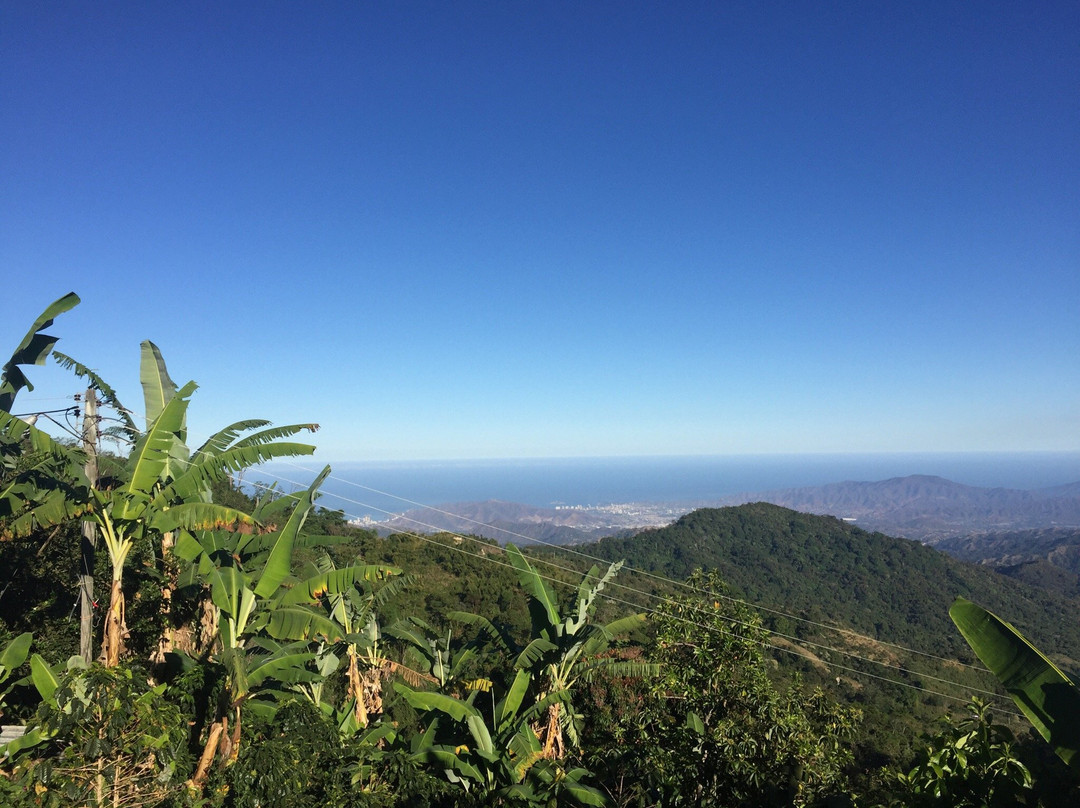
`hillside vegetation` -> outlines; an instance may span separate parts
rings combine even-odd
[[[1059,596],[960,561],[921,543],[869,532],[839,519],[802,513],[764,502],[740,506],[693,511],[668,527],[582,546],[580,551],[605,559],[624,559],[630,567],[681,581],[697,568],[716,570],[734,590],[747,599],[817,622],[851,628],[874,639],[897,643],[960,659],[970,659],[970,651],[948,618],[948,607],[957,596],[967,597],[1005,615],[1042,647],[1056,649],[1057,660],[1070,669],[1080,668],[1080,621],[1075,620],[1076,603]]]

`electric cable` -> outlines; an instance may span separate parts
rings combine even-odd
[[[609,563],[608,560],[565,546],[527,536],[504,528],[490,525],[431,506],[347,480],[331,474],[327,479],[353,486],[447,516],[460,519],[528,542],[551,548],[560,553],[577,556],[598,563]],[[781,610],[747,601],[730,595],[721,595],[722,599],[748,606],[767,613],[844,635],[859,634],[852,630],[830,625],[788,613]],[[666,585],[711,596],[716,594],[703,591],[686,582],[682,582],[625,564],[623,568],[631,573],[660,582]],[[886,641],[873,639],[873,642],[899,650],[954,665],[958,665],[980,671],[985,671],[984,667],[948,658]],[[281,463],[314,475],[313,471],[290,461],[277,461]],[[367,508],[389,514],[387,510],[353,502]],[[345,502],[349,499],[325,492],[329,496],[337,496]],[[417,521],[402,514],[398,518]],[[436,526],[422,525],[437,530],[442,530]],[[287,481],[295,485],[302,485],[293,481]]]
[[[837,654],[869,664],[930,679],[971,692],[975,692],[995,698],[1003,698],[999,693],[958,683],[953,680],[915,671],[896,665],[864,657],[845,650],[803,639],[777,631],[759,627],[771,636],[780,637],[797,644],[810,646]],[[655,599],[662,603],[684,606],[701,613],[709,613],[707,609],[700,608],[628,586],[612,580],[608,585],[630,591],[643,597]],[[498,563],[502,566],[513,566],[488,557],[483,554],[469,553],[458,547],[452,547],[432,539],[421,539],[486,560]],[[655,613],[655,610],[641,604],[635,604],[600,592],[600,597],[604,597],[610,601]],[[547,560],[535,557],[532,560],[541,562],[554,569],[574,574],[576,576],[581,574],[579,570],[563,566]],[[476,541],[476,538],[458,534],[452,531],[444,531],[416,520],[409,519],[422,527],[429,527],[458,539]],[[338,495],[327,492],[321,492],[326,496],[332,497],[369,509],[381,511],[382,509]],[[282,482],[300,486],[302,483],[272,474],[267,474]],[[720,593],[693,587],[694,591],[713,597],[720,597]],[[752,624],[729,617],[725,619],[734,624],[754,628]],[[725,599],[740,603],[750,608],[754,608],[754,604],[729,597]],[[557,579],[540,574],[544,579],[560,585],[566,585]],[[839,669],[858,672],[854,669],[833,663],[823,663],[835,665]],[[905,684],[885,677],[875,677],[898,684]],[[404,533],[417,539],[421,538],[420,534]],[[956,664],[953,660],[940,658],[944,661]],[[973,668],[985,674],[985,669]],[[784,650],[783,646],[771,646]],[[853,634],[857,632],[848,631]]]
[[[1003,698],[999,694],[959,684],[950,680],[928,674],[911,671],[905,668],[876,660],[870,659],[830,646],[805,640],[778,632],[762,628],[771,636],[781,637],[791,642],[800,643],[804,645],[809,645],[860,661],[865,663],[878,665],[905,673],[912,673],[919,676],[932,679],[966,691],[978,692],[996,698]],[[722,598],[731,602],[740,603],[744,606],[784,616],[794,620],[810,624],[833,631],[838,631],[848,635],[854,634],[859,637],[857,632],[823,624],[766,607],[756,605],[740,599],[702,589],[655,574],[627,567],[628,572],[632,572],[661,581],[670,586],[681,587],[716,598]],[[946,658],[887,642],[880,642],[880,644],[885,645],[914,654],[938,660],[949,664],[962,666],[985,672],[982,668]],[[930,690],[863,671],[833,663],[825,663],[822,660],[823,664],[831,665],[841,670],[847,670],[855,673],[859,673],[899,685],[911,687],[931,693],[935,692]],[[430,507],[386,492],[381,492],[363,485],[342,479],[331,474],[327,479],[332,479],[387,496],[422,507]],[[522,536],[522,538],[532,542],[553,547],[564,552],[568,551],[574,554],[596,561],[608,563],[607,559],[603,559],[546,542]],[[612,582],[611,586],[616,586],[636,594],[642,597],[658,599],[662,602],[674,602],[660,596],[618,583]],[[393,512],[379,508],[333,493],[322,491],[322,495],[330,496],[369,509],[389,514]],[[534,559],[553,568],[579,575],[580,571],[571,568],[563,567],[551,561],[541,558]],[[420,525],[426,527],[446,533],[462,540],[477,540],[473,537],[464,536],[448,531],[443,531],[435,526],[429,525],[410,519]],[[281,481],[297,486],[304,487],[302,483],[275,475],[262,468],[264,473]],[[610,601],[626,604],[638,609],[643,608],[640,604],[635,604],[601,593],[601,597],[605,597]],[[485,560],[501,563],[482,554],[469,553],[462,548],[452,547],[454,550],[479,557]],[[799,654],[781,646],[770,644],[771,647],[806,657],[806,654]],[[449,546],[433,540],[426,539],[416,534],[405,534],[413,535],[417,538],[426,541],[431,541],[445,547]],[[296,464],[288,463],[294,467],[307,473],[314,473]],[[555,579],[546,576],[545,579],[561,585],[563,583]],[[936,695],[947,698],[955,698],[946,694],[936,693]],[[441,512],[436,508],[430,508],[434,511]],[[512,531],[503,531],[515,535]],[[477,522],[468,518],[467,521]],[[740,622],[727,618],[736,623]],[[187,464],[192,463],[189,458]],[[706,611],[700,609],[696,611]],[[132,411],[127,410],[130,414]]]

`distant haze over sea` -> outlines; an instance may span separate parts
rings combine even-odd
[[[1080,481],[1080,452],[1032,452],[1024,453],[935,453],[754,455],[593,458],[558,458],[369,462],[332,461],[333,476],[324,483],[320,506],[343,510],[350,518],[367,516],[379,520],[421,505],[497,500],[543,507],[558,505],[593,505],[634,502],[670,502],[703,503],[729,495],[848,481],[874,481],[917,474],[934,475],[971,486],[1036,489]],[[276,481],[285,492],[308,483],[325,462],[308,458],[294,464],[278,463],[251,470],[244,481]]]

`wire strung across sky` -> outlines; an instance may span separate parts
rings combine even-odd
[[[834,653],[871,665],[875,665],[903,673],[908,673],[955,687],[970,693],[977,693],[997,699],[1009,698],[996,692],[964,685],[949,679],[907,669],[902,666],[861,656],[852,652],[832,646],[803,639],[761,626],[760,628],[771,636],[778,637],[800,645],[809,646]],[[905,682],[863,671],[833,662],[826,662],[808,653],[802,653],[781,645],[768,644],[773,648],[845,671],[868,676],[883,681],[919,690],[946,698],[962,701],[966,699],[935,691]],[[625,570],[642,574],[676,587],[681,585],[695,593],[712,598],[721,598],[756,609],[762,608],[767,611],[797,620],[801,618],[736,598],[689,585],[662,576],[646,573],[624,566]],[[512,566],[485,554],[470,552],[460,547],[448,545],[421,534],[399,531],[408,536],[457,551],[502,566]],[[646,599],[651,599],[663,604],[675,604],[672,599],[612,580],[607,586],[624,589]],[[892,647],[949,664],[967,667],[986,674],[986,669],[890,643]],[[412,518],[406,517],[419,527],[425,527],[464,541],[481,541],[475,537],[448,531]],[[600,597],[653,614],[657,613],[656,609],[600,592]],[[386,510],[337,494],[321,492],[326,496],[365,508],[389,514]],[[563,572],[580,575],[580,571],[541,557],[533,557],[534,561]],[[303,483],[280,476],[260,468],[260,472],[280,482],[304,488]],[[859,635],[853,631],[804,620],[808,623],[841,632],[846,635]],[[712,627],[684,618],[677,618],[704,630],[714,630]],[[682,603],[691,610],[703,614],[712,614],[708,609]],[[727,616],[727,622],[745,627],[755,627],[750,624]],[[576,553],[584,558],[605,563],[609,561],[582,553]],[[567,585],[554,577],[541,575],[544,579],[560,585]],[[273,487],[255,483],[247,483],[255,487],[277,491]],[[347,482],[331,474],[327,479]]]
[[[609,563],[606,559],[577,550],[570,546],[549,542],[441,509],[358,483],[330,474],[328,479],[384,496],[443,515],[459,519],[521,540],[530,544],[536,544],[598,563]],[[823,623],[731,596],[702,589],[683,581],[679,581],[624,564],[625,571],[671,586],[711,597],[716,597],[801,623],[845,635],[859,634],[851,630]],[[875,639],[874,643],[912,654],[987,673],[985,667],[967,663],[885,641]],[[327,492],[322,493],[362,507],[406,520],[442,532],[449,532],[435,526],[423,523],[413,518]],[[278,461],[280,463],[314,475],[316,472],[295,463]],[[278,478],[283,482],[303,487],[299,482]],[[262,470],[270,476],[276,476]]]
[[[795,637],[725,616],[723,620],[734,625],[758,629],[771,636],[780,637],[801,645],[808,645],[866,663],[876,665],[940,682],[959,689],[969,694],[975,693],[1008,702],[1009,697],[996,692],[961,684],[949,679],[910,670],[899,666],[860,656],[849,651]],[[833,662],[827,662],[812,654],[782,645],[763,643],[769,648],[856,675],[860,675],[954,701],[967,703],[968,699]],[[512,568],[511,564],[483,553],[472,552],[460,547],[446,544],[423,534],[404,531],[394,531],[406,536],[504,567]],[[685,617],[669,615],[670,618],[699,629],[741,639],[746,638],[715,626],[701,623]],[[654,615],[659,613],[658,609],[623,599],[601,592],[598,596],[612,602]],[[607,586],[622,588],[648,599],[654,599],[663,604],[677,604],[675,600],[612,581]],[[755,604],[689,585],[690,590],[713,598],[720,597],[755,609]],[[465,541],[480,541],[476,537],[460,534],[410,519],[419,526],[431,528],[442,534]],[[558,570],[580,575],[580,571],[534,555],[532,560]],[[330,492],[322,492],[327,496],[384,513],[389,511]],[[303,483],[260,470],[277,481],[304,488]],[[565,581],[537,572],[542,579],[561,586],[567,586]],[[713,614],[710,610],[684,603],[679,604],[701,614]],[[275,487],[259,483],[245,483],[257,488],[280,493]],[[944,657],[922,654],[956,666],[965,664]],[[1003,708],[1003,713],[1022,720],[1023,715]],[[679,582],[659,576],[651,576],[675,585]],[[971,668],[987,674],[985,669],[967,665]],[[857,634],[849,630],[841,630],[848,634]],[[914,649],[902,649],[918,654]],[[326,478],[342,480],[331,475]],[[345,512],[344,516],[356,516]],[[607,564],[606,559],[597,559]]]
[[[857,661],[940,682],[968,693],[976,693],[1000,700],[1010,698],[999,693],[962,684],[949,679],[911,670],[902,666],[861,656],[853,652],[757,626],[770,636],[837,654]],[[720,599],[848,636],[861,636],[857,632],[822,623],[659,575],[624,565],[622,569],[660,583],[714,599]],[[967,698],[951,695],[900,680],[824,660],[812,654],[778,644],[766,643],[767,647],[836,669],[955,701],[966,702]],[[607,564],[607,560],[570,548],[530,537],[464,517],[458,517],[475,524],[504,533],[530,543],[542,545],[592,561]],[[969,668],[987,674],[984,668],[893,643],[873,640],[878,644],[954,666]],[[505,567],[513,566],[483,553],[471,552],[462,547],[449,545],[422,534],[397,531],[410,537]],[[421,508],[452,516],[456,515],[419,502],[344,479],[331,474],[327,479],[353,486]],[[663,604],[675,604],[672,599],[612,580],[608,585]],[[319,491],[323,495],[370,510],[392,515],[398,514],[360,501],[326,491]],[[403,517],[417,525],[465,541],[480,542],[477,537],[455,533],[419,521],[410,517]],[[599,594],[606,600],[657,615],[657,609],[604,593]],[[674,617],[688,625],[734,637],[740,636],[684,617]],[[580,571],[541,557],[534,557],[534,561],[544,564],[551,568],[579,576]],[[276,475],[261,467],[260,473],[284,483],[302,488],[307,484]],[[257,483],[245,483],[254,487],[281,494],[275,487]],[[284,463],[310,475],[317,472],[294,463]],[[540,574],[543,579],[560,586],[567,585],[562,580]],[[745,627],[753,627],[748,623],[725,616],[727,622]],[[690,610],[704,614],[712,614],[709,610],[684,603]],[[202,451],[197,449],[185,463],[191,464]],[[1019,713],[1003,710],[1007,714],[1022,719]],[[347,517],[358,518],[356,514],[343,513]]]

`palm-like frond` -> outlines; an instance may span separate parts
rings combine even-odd
[[[456,611],[448,614],[449,619],[479,628],[486,636],[494,642],[498,648],[508,655],[514,654],[512,643],[490,620],[480,615],[466,612]]]
[[[296,604],[284,605],[274,606],[266,615],[266,629],[270,635],[278,639],[309,640],[320,637],[329,642],[336,642],[345,638],[344,630],[342,626],[322,613],[303,605]]]
[[[546,582],[531,565],[517,547],[509,543],[505,549],[508,558],[518,574],[519,581],[530,597],[529,606],[533,619],[534,635],[542,627],[556,630],[560,625],[558,606],[553,592]]]
[[[91,387],[101,393],[103,402],[114,409],[118,414],[122,423],[120,428],[123,435],[134,444],[139,432],[128,410],[121,404],[115,391],[109,384],[92,369],[80,363],[69,356],[58,351],[53,351],[52,357],[61,367],[72,372],[77,377],[86,379]]]
[[[210,531],[242,524],[255,525],[253,518],[240,510],[212,503],[196,502],[189,502],[173,506],[154,515],[153,526],[164,533],[182,528],[188,531]]]
[[[571,634],[576,633],[581,627],[587,623],[595,598],[615,576],[624,563],[620,561],[609,565],[607,570],[601,578],[597,576],[598,568],[594,566],[584,578],[579,586],[578,595],[578,612],[576,620],[568,616],[566,620],[566,633]]]
[[[256,433],[243,437],[234,444],[234,448],[240,448],[265,444],[291,437],[303,431],[314,433],[320,428],[319,424],[311,423],[301,424],[285,425],[262,430]]]
[[[255,592],[260,597],[268,597],[275,592],[289,574],[293,544],[314,504],[318,488],[331,471],[330,466],[326,466],[303,495],[302,500],[293,511],[286,524],[282,529],[259,576]]]
[[[197,497],[215,481],[222,479],[232,473],[243,471],[253,466],[274,458],[312,454],[316,450],[313,445],[283,442],[229,449],[220,453],[199,455],[174,479],[166,485],[156,497],[156,503],[163,505],[173,502]]]
[[[205,441],[194,453],[196,458],[202,455],[216,455],[230,447],[239,435],[243,432],[269,425],[269,421],[261,419],[249,419],[236,422],[220,430]]]
[[[155,485],[161,480],[184,420],[189,397],[197,387],[194,382],[189,382],[170,399],[144,435],[140,438],[130,456],[125,470],[127,479],[119,491],[124,494],[148,499]],[[130,514],[123,508],[119,516],[129,518]]]
[[[297,583],[281,595],[278,602],[285,605],[292,604],[316,602],[324,595],[341,594],[350,589],[359,581],[377,582],[400,573],[400,569],[379,565],[356,565],[321,571]]]

